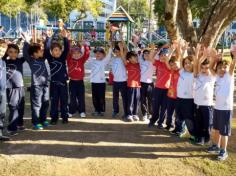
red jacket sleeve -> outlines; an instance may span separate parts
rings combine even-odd
[[[89,59],[90,54],[90,50],[88,46],[86,45],[84,45],[85,50],[84,54],[81,59],[82,59],[84,63]]]

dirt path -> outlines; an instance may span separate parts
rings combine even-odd
[[[171,135],[167,132],[154,129],[147,128],[147,124],[140,122],[128,124],[118,119],[111,119],[111,101],[110,96],[108,93],[107,112],[105,118],[95,118],[89,117],[85,119],[80,119],[77,117],[72,118],[70,123],[66,125],[59,124],[42,131],[34,131],[29,128],[24,133],[14,137],[12,141],[0,145],[0,175],[4,176],[92,176],[159,176],[166,175],[181,176],[185,175],[189,176],[214,175],[232,175],[236,172],[235,141],[230,143],[231,149],[230,148],[231,156],[228,161],[221,163],[215,161],[213,156],[206,153],[204,147],[194,146],[188,143],[187,138],[181,139]],[[91,109],[90,95],[87,95],[88,99],[87,104],[88,109]],[[30,128],[30,119],[28,118],[26,126]]]

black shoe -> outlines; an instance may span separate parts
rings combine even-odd
[[[92,112],[91,115],[96,117],[99,116],[99,113],[95,111],[96,112]]]
[[[116,112],[112,112],[112,118],[116,118],[118,115],[118,113]]]
[[[103,117],[104,116],[104,112],[100,112],[99,114],[98,112],[98,116]]]
[[[164,129],[164,126],[162,124],[158,124],[157,128],[160,129]]]
[[[63,118],[62,123],[64,124],[68,124],[68,118]]]
[[[22,132],[26,130],[27,129],[23,126],[18,126],[17,128],[19,132]]]
[[[15,136],[19,134],[17,131],[9,131],[9,135],[11,136]]]
[[[51,120],[50,125],[54,126],[57,125],[57,121],[52,121]]]
[[[0,141],[4,142],[5,141],[9,141],[11,139],[7,136],[0,136]]]
[[[172,126],[166,126],[164,129],[164,130],[169,131],[170,131],[171,127]]]
[[[150,128],[156,127],[155,126],[155,124],[151,122],[148,124],[149,129]]]
[[[196,145],[200,145],[203,146],[205,144],[204,139],[202,136],[200,139],[199,137],[195,143]]]
[[[177,135],[178,131],[179,130],[175,129],[173,130],[169,133],[176,135]]]

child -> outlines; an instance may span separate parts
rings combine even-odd
[[[196,144],[203,145],[209,142],[210,138],[210,131],[212,126],[213,110],[212,112],[213,100],[213,96],[215,81],[215,74],[212,68],[211,69],[212,64],[210,62],[208,54],[208,49],[204,49],[203,54],[199,56],[200,47],[202,47],[198,44],[196,48],[196,55],[194,61],[194,75],[195,79],[194,94],[194,101],[196,109],[195,119],[196,133]]]
[[[189,56],[185,57],[181,62],[181,68],[182,68],[179,73],[180,75],[178,80],[177,89],[177,98],[176,113],[177,117],[176,121],[175,128],[171,133],[174,134],[179,135],[177,136],[181,137],[185,134],[184,123],[185,121],[188,130],[191,136],[195,136],[194,116],[194,110],[193,89],[193,56]]]
[[[121,93],[123,105],[124,112],[124,116],[122,117],[126,117],[127,115],[127,75],[125,66],[121,57],[121,54],[120,49],[118,45],[116,45],[113,50],[115,56],[112,60],[112,72],[114,76],[113,83],[113,110],[112,117],[114,118],[118,115],[119,111],[119,93]]]
[[[30,45],[26,40],[24,43],[23,51],[23,55],[30,67],[31,71],[31,82],[30,97],[31,103],[32,119],[32,123],[33,125],[35,130],[41,130],[49,125],[47,120],[47,112],[49,105],[49,89],[48,85],[49,81],[49,77],[45,61],[44,54],[44,50],[42,49],[42,45],[38,44],[39,43],[34,43]]]
[[[93,103],[95,110],[96,111],[91,114],[94,116],[103,116],[105,111],[105,91],[106,87],[105,78],[105,68],[108,64],[111,58],[112,53],[112,49],[110,48],[107,55],[106,54],[104,49],[99,47],[98,47],[94,49],[95,58],[91,59],[91,70],[90,81],[92,85],[92,97]]]
[[[141,85],[140,81],[141,75],[141,71],[140,66],[138,62],[138,56],[135,52],[131,51],[126,54],[124,52],[124,46],[123,42],[119,42],[119,47],[121,51],[122,58],[127,70],[127,74],[128,78],[127,83],[127,108],[127,115],[126,120],[129,122],[135,121],[139,121],[138,113],[138,109],[140,100],[140,91]]]
[[[5,122],[6,110],[6,65],[2,58],[4,55],[7,49],[7,45],[4,40],[0,40],[0,141],[7,141],[11,139],[8,136],[4,135],[5,128],[6,126]]]
[[[167,94],[167,115],[166,126],[165,128],[168,132],[173,126],[173,122],[172,124],[173,119],[173,115],[176,110],[177,96],[177,86],[179,78],[179,64],[178,57],[176,56],[172,56],[168,62],[169,68],[171,71],[171,76],[170,85]],[[177,116],[176,119],[178,118]]]
[[[217,79],[216,77],[215,98],[216,98],[214,110],[213,126],[212,135],[212,146],[208,148],[208,152],[210,153],[214,153],[218,154],[217,159],[220,160],[225,160],[228,156],[227,148],[228,140],[228,139],[231,134],[231,122],[233,113],[233,109],[234,79],[234,71],[236,63],[236,47],[235,44],[232,48],[232,51],[233,59],[229,65],[229,62],[225,60],[220,60],[217,64],[216,69]]]
[[[6,62],[7,74],[7,85],[6,83],[7,89],[7,98],[9,110],[9,123],[8,128],[10,136],[11,135],[16,135],[18,134],[18,130],[23,130],[25,129],[23,125],[24,107],[25,102],[24,99],[25,94],[24,90],[23,75],[23,63],[25,62],[24,58],[18,58],[19,53],[20,51],[18,46],[14,44],[9,44],[5,55],[2,59]]]
[[[154,125],[159,118],[158,124],[158,128],[162,129],[164,128],[163,123],[165,116],[167,105],[167,93],[170,83],[170,79],[171,73],[167,66],[166,65],[165,61],[168,56],[169,50],[168,48],[162,48],[159,53],[159,60],[154,60],[153,58],[153,63],[156,68],[157,72],[157,76],[156,83],[153,94],[153,108],[154,106],[153,111],[152,117],[150,120],[149,127],[155,126]]]
[[[153,87],[153,78],[154,68],[153,64],[149,59],[150,51],[146,49],[146,50],[143,51],[143,53],[139,59],[140,66],[141,70],[141,109],[143,117],[142,116],[142,121],[145,121],[151,118],[152,112],[152,103]]]
[[[82,118],[86,117],[85,110],[85,93],[84,80],[83,82],[84,76],[84,65],[85,63],[88,59],[90,54],[90,50],[88,46],[86,45],[85,44],[83,48],[79,47],[76,46],[72,48],[70,53],[67,59],[68,69],[69,78],[70,78],[69,86],[70,100],[69,113],[71,116],[78,110],[79,114],[80,112],[80,117]],[[84,49],[84,53],[83,55],[82,49]]]
[[[67,35],[65,30],[63,30],[61,34],[63,38],[64,44],[64,51],[61,44],[56,42],[53,42],[49,47],[50,42],[50,38],[47,38],[45,47],[45,51],[44,56],[48,61],[50,68],[51,75],[50,90],[51,107],[50,111],[51,121],[51,125],[56,125],[58,120],[59,112],[58,107],[60,102],[60,108],[62,121],[63,125],[68,123],[68,92],[67,83],[68,77],[66,65],[66,60],[69,50],[69,45],[68,40],[66,37]]]

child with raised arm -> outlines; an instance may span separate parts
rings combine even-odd
[[[2,58],[4,55],[7,49],[7,45],[4,40],[1,40],[0,38],[0,141],[7,141],[11,139],[6,135],[4,133],[6,130],[5,118],[6,116],[6,66],[5,61],[2,60]]]
[[[69,115],[73,115],[78,110],[79,113],[81,118],[82,118],[86,117],[85,110],[85,94],[84,77],[85,73],[84,69],[84,65],[88,59],[90,54],[90,52],[89,45],[88,47],[85,43],[83,47],[75,46],[72,47],[69,55],[67,59],[68,68],[68,72],[70,80],[69,85],[70,102],[69,109]]]
[[[217,158],[219,160],[225,160],[228,156],[227,148],[229,136],[231,135],[231,122],[233,115],[233,111],[234,77],[234,71],[236,63],[236,46],[234,45],[231,52],[233,57],[231,62],[229,62],[225,60],[219,60],[216,64],[216,70],[217,78],[216,76],[215,98],[215,104],[213,116],[213,124],[212,137],[211,142],[212,140],[212,146],[208,148],[208,152],[210,153],[214,153],[218,155]]]
[[[92,98],[95,111],[91,114],[94,116],[103,116],[105,111],[105,92],[106,88],[105,71],[105,67],[107,66],[111,59],[112,53],[112,49],[110,46],[108,53],[109,54],[106,54],[104,49],[100,47],[96,47],[94,51],[95,57],[90,59],[91,69],[90,80],[92,88]]]
[[[138,56],[135,52],[131,51],[130,51],[126,53],[124,51],[125,46],[124,42],[120,42],[119,45],[119,46],[121,50],[122,59],[126,67],[127,73],[127,78],[128,76],[127,83],[127,96],[128,100],[127,107],[127,116],[125,120],[129,122],[135,121],[139,121],[138,113],[138,109],[140,100],[140,92],[141,84],[140,80],[141,76],[141,71],[140,66],[138,60]]]
[[[202,46],[198,44],[196,48],[195,55],[193,71],[194,69],[194,92],[195,114],[195,118],[196,136],[196,144],[203,145],[209,142],[210,138],[210,131],[212,127],[213,109],[213,96],[215,81],[216,79],[214,70],[212,68],[212,64],[209,53],[210,53],[210,50],[205,48],[204,49],[202,54],[199,53],[201,47]]]
[[[121,94],[123,106],[124,113],[123,117],[126,117],[127,115],[127,75],[125,66],[121,57],[121,54],[120,49],[118,45],[114,45],[116,46],[113,48],[114,57],[112,59],[112,72],[114,77],[113,80],[113,111],[112,116],[113,118],[117,117],[117,116],[119,112],[119,93]]]
[[[63,30],[61,34],[63,38],[64,44],[64,49],[61,44],[57,42],[54,42],[50,43],[50,38],[47,38],[45,46],[45,49],[44,56],[48,61],[50,68],[51,75],[50,86],[50,92],[51,108],[50,106],[51,125],[56,125],[58,121],[59,115],[59,102],[60,104],[60,109],[62,121],[63,125],[64,124],[68,123],[68,89],[67,84],[68,76],[66,62],[67,57],[69,50],[69,43],[67,38],[67,34],[65,30]]]
[[[23,76],[23,64],[26,60],[23,58],[18,58],[20,52],[19,47],[15,44],[8,44],[8,47],[5,55],[2,59],[6,62],[7,78],[7,98],[9,110],[9,121],[8,130],[11,136],[12,135],[17,135],[19,131],[24,130],[23,115],[24,117],[24,106],[25,102],[24,99],[25,93],[24,89]]]
[[[29,37],[25,36],[25,40],[23,50],[23,55],[25,59],[29,65],[31,70],[31,82],[30,97],[31,103],[32,119],[32,123],[34,127],[35,130],[42,130],[44,126],[46,128],[49,124],[47,120],[47,113],[49,105],[49,76],[45,62],[43,45],[41,44],[35,43],[29,44]]]

